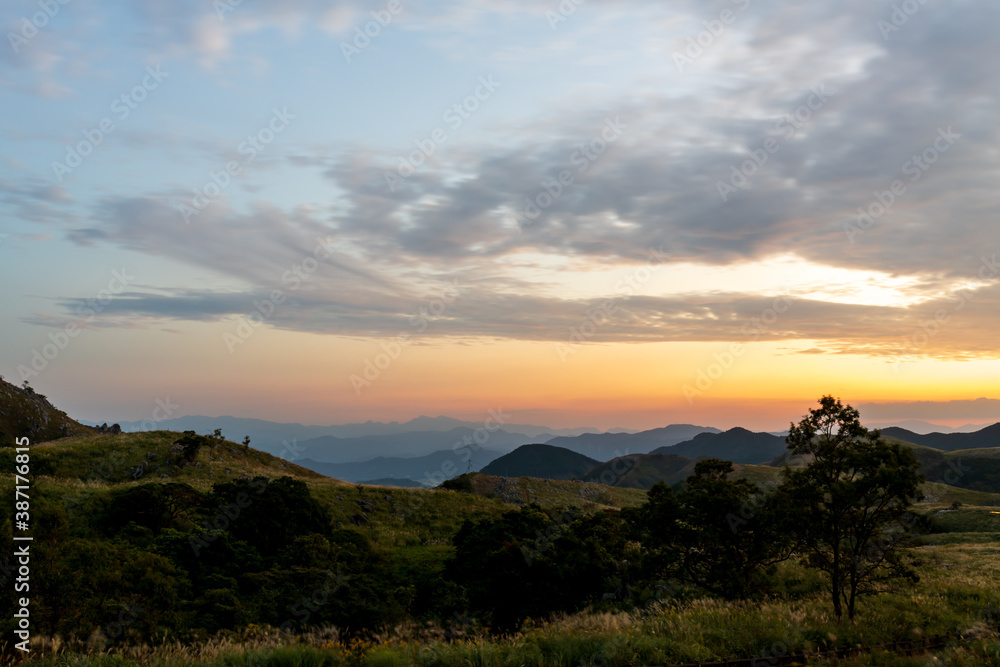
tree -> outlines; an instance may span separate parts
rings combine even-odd
[[[792,547],[775,516],[775,509],[770,497],[746,479],[729,479],[735,469],[730,461],[710,458],[697,462],[694,474],[686,480],[685,488],[678,495],[682,523],[678,541],[686,548],[680,562],[684,578],[718,595],[732,599],[749,597],[762,590],[768,569],[791,556]]]
[[[674,491],[662,481],[658,481],[648,490],[645,502],[639,506],[623,508],[620,513],[631,530],[631,537],[643,546],[639,555],[642,578],[653,581],[671,577],[676,574],[677,564],[683,551],[678,539],[680,528],[680,504]]]
[[[747,479],[730,479],[735,471],[730,461],[711,458],[698,461],[693,474],[685,480],[683,490],[676,494],[660,481],[651,488],[643,505],[622,510],[622,514],[633,530],[632,536],[642,544],[642,575],[648,579],[674,577],[694,584],[712,593],[731,599],[747,598],[760,593],[766,585],[769,572],[775,564],[790,557],[794,548],[776,502],[777,493],[763,491]]]
[[[882,440],[879,430],[870,431],[861,425],[858,411],[827,394],[819,400],[820,408],[811,410],[798,425],[792,424],[786,442],[790,453],[811,459],[803,469],[784,468],[784,491],[794,517],[797,536],[808,556],[808,563],[828,574],[834,611],[839,621],[846,607],[848,618],[853,621],[857,595],[874,590],[877,582],[902,577],[916,580],[916,575],[900,561],[896,536],[905,534],[909,521],[908,508],[919,496],[923,476],[918,473],[919,462],[908,447]]]

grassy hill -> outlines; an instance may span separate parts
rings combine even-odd
[[[44,395],[36,393],[33,389],[19,387],[0,379],[0,447],[13,446],[16,438],[28,437],[32,443],[52,440],[78,434],[93,433],[92,429],[70,418],[62,411],[54,407]]]
[[[645,500],[645,490],[612,487],[589,482],[544,479],[531,477],[502,477],[481,473],[471,473],[452,483],[468,492],[485,498],[496,499],[511,505],[539,504],[543,508],[551,509],[574,506],[590,511],[639,505]]]
[[[598,461],[565,448],[543,444],[528,444],[517,448],[513,451],[494,460],[482,468],[481,472],[491,475],[497,475],[511,477],[534,477],[558,480],[570,480],[582,477],[599,463]]]
[[[799,648],[831,636],[839,647],[908,638],[911,627],[927,633],[970,627],[985,596],[996,589],[1000,569],[982,569],[1000,541],[1000,516],[991,513],[1000,496],[931,482],[924,486],[928,499],[918,510],[931,513],[932,531],[923,537],[920,589],[910,587],[874,601],[856,626],[834,626],[827,618],[820,582],[794,562],[786,564],[797,595],[750,606],[716,600],[673,598],[634,612],[584,612],[500,638],[441,612],[462,600],[442,568],[453,551],[451,540],[466,519],[496,518],[532,502],[549,509],[575,506],[600,519],[605,510],[642,504],[646,487],[659,478],[680,482],[694,467],[692,458],[664,455],[629,455],[594,467],[587,477],[616,485],[471,473],[433,491],[342,482],[246,446],[208,436],[159,431],[108,435],[86,432],[31,447],[32,527],[40,557],[32,562],[33,621],[43,634],[56,635],[79,651],[124,650],[144,661],[153,652],[185,655],[184,664],[172,657],[171,667],[218,657],[217,667],[254,664],[539,664],[588,664],[611,655],[606,664],[657,664],[756,654],[779,641]],[[274,629],[289,620],[347,627],[356,620],[387,620],[394,629],[358,642],[346,634],[280,633]],[[235,519],[219,521],[233,504],[223,500],[227,486],[269,478],[265,502],[251,501]],[[995,452],[944,452],[918,447],[927,465],[998,459]],[[778,478],[778,467],[736,464],[737,474],[764,485]],[[289,532],[286,539],[256,548],[257,525]],[[0,518],[0,541],[9,542],[13,530],[10,513]],[[9,636],[12,614],[7,597],[0,602],[3,630]],[[13,469],[13,448],[0,448],[0,467]],[[0,491],[12,498],[14,479],[0,476]],[[326,535],[291,530],[318,521]],[[46,664],[78,664],[65,656]],[[147,638],[169,638],[159,649]],[[330,585],[330,572],[347,575]],[[124,611],[142,609],[122,623]],[[961,509],[938,512],[957,501]],[[202,540],[206,546],[193,549],[191,540]]]
[[[663,481],[669,485],[676,484],[694,472],[695,460],[686,457],[662,454],[632,454],[613,459],[594,468],[587,473],[586,479],[610,486],[638,489],[648,489],[658,481]]]

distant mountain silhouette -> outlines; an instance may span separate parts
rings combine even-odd
[[[396,434],[366,436],[355,438],[339,438],[331,436],[324,436],[299,442],[296,446],[296,455],[319,461],[333,463],[364,462],[379,457],[420,457],[442,450],[456,451],[467,457],[469,451],[475,452],[483,448],[497,451],[501,454],[509,452],[517,447],[532,442],[530,437],[520,433],[511,433],[501,429],[485,433],[488,437],[483,441],[483,432],[469,427],[461,427],[446,431],[409,432]],[[481,443],[477,444],[477,437]]]
[[[633,433],[589,433],[573,437],[557,437],[547,441],[546,444],[565,448],[601,461],[606,461],[626,454],[647,453],[659,447],[674,445],[692,438],[701,432],[718,433],[720,429],[686,424],[673,424],[665,427]]]
[[[503,452],[494,450],[480,449],[476,451],[443,449],[423,456],[411,457],[390,457],[380,456],[366,461],[331,463],[308,458],[295,459],[296,464],[330,477],[352,482],[375,479],[388,478],[408,479],[420,482],[427,486],[435,486],[445,480],[466,472],[469,468],[468,461],[471,453],[472,470],[476,470],[501,456]]]
[[[478,429],[483,427],[483,421],[466,421],[444,416],[431,417],[421,416],[405,422],[369,422],[334,425],[305,425],[298,423],[273,422],[259,419],[225,416],[214,417],[197,415],[189,415],[158,420],[130,421],[115,419],[124,431],[161,430],[172,430],[177,431],[192,430],[202,434],[220,429],[224,437],[239,442],[245,435],[249,435],[255,448],[279,455],[294,441],[300,442],[325,436],[345,439],[375,436],[401,435],[420,432],[448,432],[458,428]],[[522,433],[529,437],[522,444],[532,441],[543,442],[555,436],[572,436],[597,430],[589,427],[557,429],[543,426],[505,422],[502,427],[507,433]],[[108,424],[112,421],[109,414]]]
[[[897,427],[921,434],[938,433],[946,433],[969,432],[977,431],[989,425],[988,423],[978,424],[967,424],[956,428],[915,419],[892,422],[876,423],[872,423],[862,422],[865,427],[871,429],[884,429],[892,427]]]
[[[785,438],[768,433],[754,432],[740,427],[736,427],[721,433],[702,433],[687,441],[671,446],[657,448],[649,453],[675,455],[693,458],[707,456],[747,464],[758,464],[770,462],[786,450]]]
[[[889,427],[881,430],[882,434],[912,443],[945,451],[952,451],[964,449],[989,448],[1000,447],[1000,422],[971,433],[937,433],[921,434],[898,427]]]
[[[507,477],[532,477],[549,479],[570,480],[582,477],[600,461],[593,459],[565,448],[543,444],[526,444],[507,454],[496,459],[483,468],[480,472],[491,475]]]

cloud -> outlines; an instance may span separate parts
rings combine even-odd
[[[991,58],[1000,7],[978,1],[943,8],[928,4],[884,40],[877,23],[887,12],[861,0],[796,6],[761,0],[681,72],[671,56],[730,3],[687,4],[670,12],[642,3],[643,15],[661,19],[624,37],[645,59],[619,77],[637,85],[628,94],[609,96],[610,83],[546,110],[457,135],[391,188],[385,178],[400,164],[396,153],[356,140],[351,148],[316,156],[301,148],[275,147],[270,165],[284,174],[321,173],[334,194],[330,204],[283,208],[262,201],[243,207],[218,200],[186,226],[175,208],[184,193],[162,190],[104,199],[86,221],[70,220],[70,238],[81,246],[105,243],[206,269],[244,285],[242,292],[183,289],[173,284],[166,296],[137,294],[116,304],[124,315],[209,319],[236,315],[310,255],[317,238],[334,238],[339,248],[274,320],[274,326],[362,335],[392,335],[443,286],[457,279],[468,291],[432,329],[438,335],[563,340],[605,296],[584,300],[539,293],[538,275],[512,267],[517,257],[558,258],[591,266],[627,268],[645,262],[648,247],[661,248],[676,261],[713,267],[793,254],[813,263],[913,279],[902,291],[921,300],[916,306],[868,306],[800,299],[766,334],[773,340],[814,340],[801,351],[953,359],[995,355],[1000,347],[989,332],[998,301],[998,276],[981,277],[982,261],[1000,251],[996,189],[1000,79]],[[238,37],[277,24],[289,40],[313,22],[336,34],[377,5],[245,2],[219,20],[206,6],[148,0],[137,5],[156,44],[191,49],[210,63],[241,54]],[[745,323],[768,307],[771,296],[744,293],[702,294],[692,285],[685,296],[634,296],[595,334],[594,341],[739,340]],[[450,20],[464,15],[481,30],[491,29],[484,16],[522,17],[516,4],[496,0],[471,9],[454,4],[413,12],[408,28],[450,31]],[[611,43],[559,41],[550,48],[563,57],[591,49],[599,61]],[[593,30],[596,14],[581,8],[574,30]],[[863,229],[858,211],[878,212]],[[405,158],[415,146],[406,141],[398,150]]]

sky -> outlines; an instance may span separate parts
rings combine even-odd
[[[0,9],[0,273],[4,379],[30,384],[76,418],[99,421],[159,419],[197,413],[325,424],[445,414],[475,421],[500,408],[515,421],[570,426],[649,428],[674,423],[778,429],[798,420],[824,394],[839,396],[874,421],[922,419],[952,426],[1000,421],[1000,264],[1000,111],[1000,5],[989,0],[619,1],[317,2],[309,0],[11,0]]]

